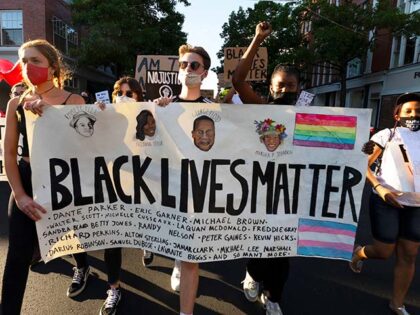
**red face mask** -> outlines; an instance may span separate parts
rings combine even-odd
[[[26,67],[26,70],[27,76],[30,82],[34,85],[38,85],[48,81],[48,67],[41,67],[28,63]]]

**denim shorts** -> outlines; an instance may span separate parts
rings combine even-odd
[[[416,242],[420,242],[420,207],[414,207],[404,206],[404,208],[397,208],[385,202],[376,194],[372,192],[370,200],[370,210],[371,228],[373,236],[375,239],[384,243],[393,244],[400,238]]]

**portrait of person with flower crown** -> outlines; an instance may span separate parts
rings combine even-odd
[[[283,124],[279,124],[275,121],[270,118],[260,121],[255,121],[254,123],[256,126],[256,131],[259,135],[261,143],[263,143],[266,147],[269,152],[273,152],[279,147],[283,139],[288,136],[285,132],[286,128]]]

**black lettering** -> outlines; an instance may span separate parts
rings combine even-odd
[[[94,182],[95,188],[95,203],[104,203],[104,195],[103,191],[102,180],[105,184],[108,194],[109,202],[112,203],[117,201],[117,197],[113,185],[112,180],[108,171],[107,165],[104,157],[96,157],[95,160],[95,184]],[[93,199],[88,202],[93,204]],[[75,200],[76,198],[76,191],[75,193]],[[75,203],[76,206],[76,200]],[[86,204],[88,203],[83,203]],[[78,204],[81,205],[83,204]]]
[[[356,169],[347,166],[344,168],[343,177],[342,190],[339,211],[339,218],[344,218],[344,210],[346,202],[346,196],[348,193],[352,213],[353,221],[357,223],[357,217],[354,199],[352,191],[352,187],[360,183],[362,178],[362,174]],[[352,176],[350,179],[350,175]]]
[[[83,196],[81,190],[81,186],[80,171],[78,166],[78,162],[77,158],[71,158],[70,161],[72,177],[73,187],[74,201],[74,205],[77,206],[85,205],[94,203],[93,202],[93,197],[91,196]]]
[[[234,196],[231,192],[231,194],[227,194],[227,198],[226,211],[229,215],[235,216],[241,214],[245,208],[247,201],[249,193],[249,190],[247,180],[236,171],[236,167],[240,165],[245,165],[245,161],[243,160],[244,159],[234,160],[230,167],[230,171],[234,178],[238,180],[240,182],[242,190],[242,195],[240,203],[238,210],[234,208]]]
[[[169,195],[169,162],[167,158],[163,158],[165,159],[161,159],[161,178],[162,200],[162,206],[166,206],[168,207],[175,208],[176,206],[176,200],[175,196],[171,195]]]
[[[189,160],[187,159],[182,159],[181,162],[181,175],[180,196],[180,212],[185,213],[187,213],[188,209],[188,191],[189,187],[188,182],[189,182],[188,177],[188,172]]]
[[[292,212],[293,214],[297,214],[299,195],[300,179],[301,171],[302,169],[306,169],[306,166],[302,164],[289,164],[289,168],[291,169],[295,169],[294,184],[293,188],[292,205]]]
[[[144,192],[150,204],[153,204],[156,200],[147,185],[143,179],[144,174],[150,164],[152,160],[150,157],[146,157],[142,165],[139,157],[141,156],[135,155],[133,158],[133,163],[134,185],[134,204],[141,204],[141,189]]]
[[[334,213],[328,212],[330,195],[331,192],[338,192],[340,188],[333,186],[332,187],[332,183],[333,171],[338,170],[340,170],[340,166],[333,165],[329,165],[327,168],[327,172],[325,188],[324,193],[324,200],[322,210],[322,217],[336,218],[336,214]]]
[[[132,202],[132,198],[130,195],[126,195],[123,190],[121,183],[120,171],[123,164],[127,163],[128,161],[128,156],[121,156],[116,159],[115,160],[113,166],[113,177],[114,181],[115,189],[118,195],[119,199],[125,203],[131,204]]]
[[[190,161],[189,163],[190,167],[191,185],[193,198],[193,202],[194,212],[199,213],[203,212],[204,203],[209,175],[210,169],[210,161],[205,160],[203,164],[203,168],[201,178],[201,183],[199,177],[195,163],[195,161]]]
[[[216,160],[212,160],[211,165],[210,187],[209,198],[209,213],[224,213],[225,209],[224,207],[216,207],[216,191],[219,190],[219,191],[223,189],[223,184],[221,183],[217,183],[216,180],[217,170],[217,166],[222,165],[228,165],[230,164],[230,160],[222,159],[214,159]]]
[[[316,206],[317,192],[318,188],[319,176],[319,171],[326,168],[326,165],[310,164],[309,165],[309,169],[313,169],[314,170],[313,174],[312,187],[311,195],[310,208],[310,216],[315,216]]]
[[[51,192],[52,210],[57,210],[65,207],[71,204],[72,200],[72,194],[68,188],[60,183],[68,176],[70,172],[70,168],[68,164],[64,160],[56,158],[52,158],[49,162],[50,166],[50,174]],[[60,167],[61,171],[62,172],[58,173],[56,167]],[[59,201],[58,193],[61,197],[61,200]]]
[[[266,210],[265,208],[266,213],[273,213],[273,202],[272,198],[273,194],[274,179],[275,163],[273,162],[267,162],[266,170],[263,172],[258,161],[254,161],[253,165],[252,184],[251,209],[251,213],[256,213],[256,203],[258,191],[258,179],[263,185],[267,185],[266,206]]]
[[[274,202],[273,213],[271,214],[277,214],[279,200],[281,191],[283,190],[284,204],[284,211],[286,214],[290,214],[290,208],[289,193],[288,182],[287,169],[286,164],[278,164],[277,171],[276,181],[275,185]]]

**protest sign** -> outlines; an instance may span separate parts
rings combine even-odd
[[[266,47],[259,47],[253,60],[251,68],[247,76],[246,81],[263,81],[267,80],[267,74],[268,56]],[[233,74],[241,58],[247,49],[247,47],[228,47],[224,49],[224,82],[231,82]]]
[[[368,157],[361,152],[361,147],[368,139],[369,109],[256,105],[238,106],[200,103],[192,104],[173,103],[166,107],[156,107],[150,103],[124,103],[103,111],[94,106],[57,106],[46,109],[40,119],[28,113],[27,126],[30,145],[34,198],[49,211],[37,224],[41,252],[46,261],[66,254],[112,247],[137,247],[185,261],[203,262],[250,257],[312,256],[349,260],[352,253]],[[91,123],[79,126],[78,119]]]
[[[109,94],[107,90],[103,90],[105,91],[96,92],[95,95],[96,101],[106,103],[104,104],[108,104],[112,103],[110,101]]]
[[[312,101],[315,96],[315,94],[310,93],[306,91],[301,91],[301,92],[297,101],[295,105],[296,106],[308,106],[310,105]]]
[[[154,55],[138,55],[137,57],[135,78],[139,81],[141,87],[146,94],[146,100],[152,100],[161,97],[172,97],[179,94],[181,90],[181,85],[178,80],[178,56]]]

